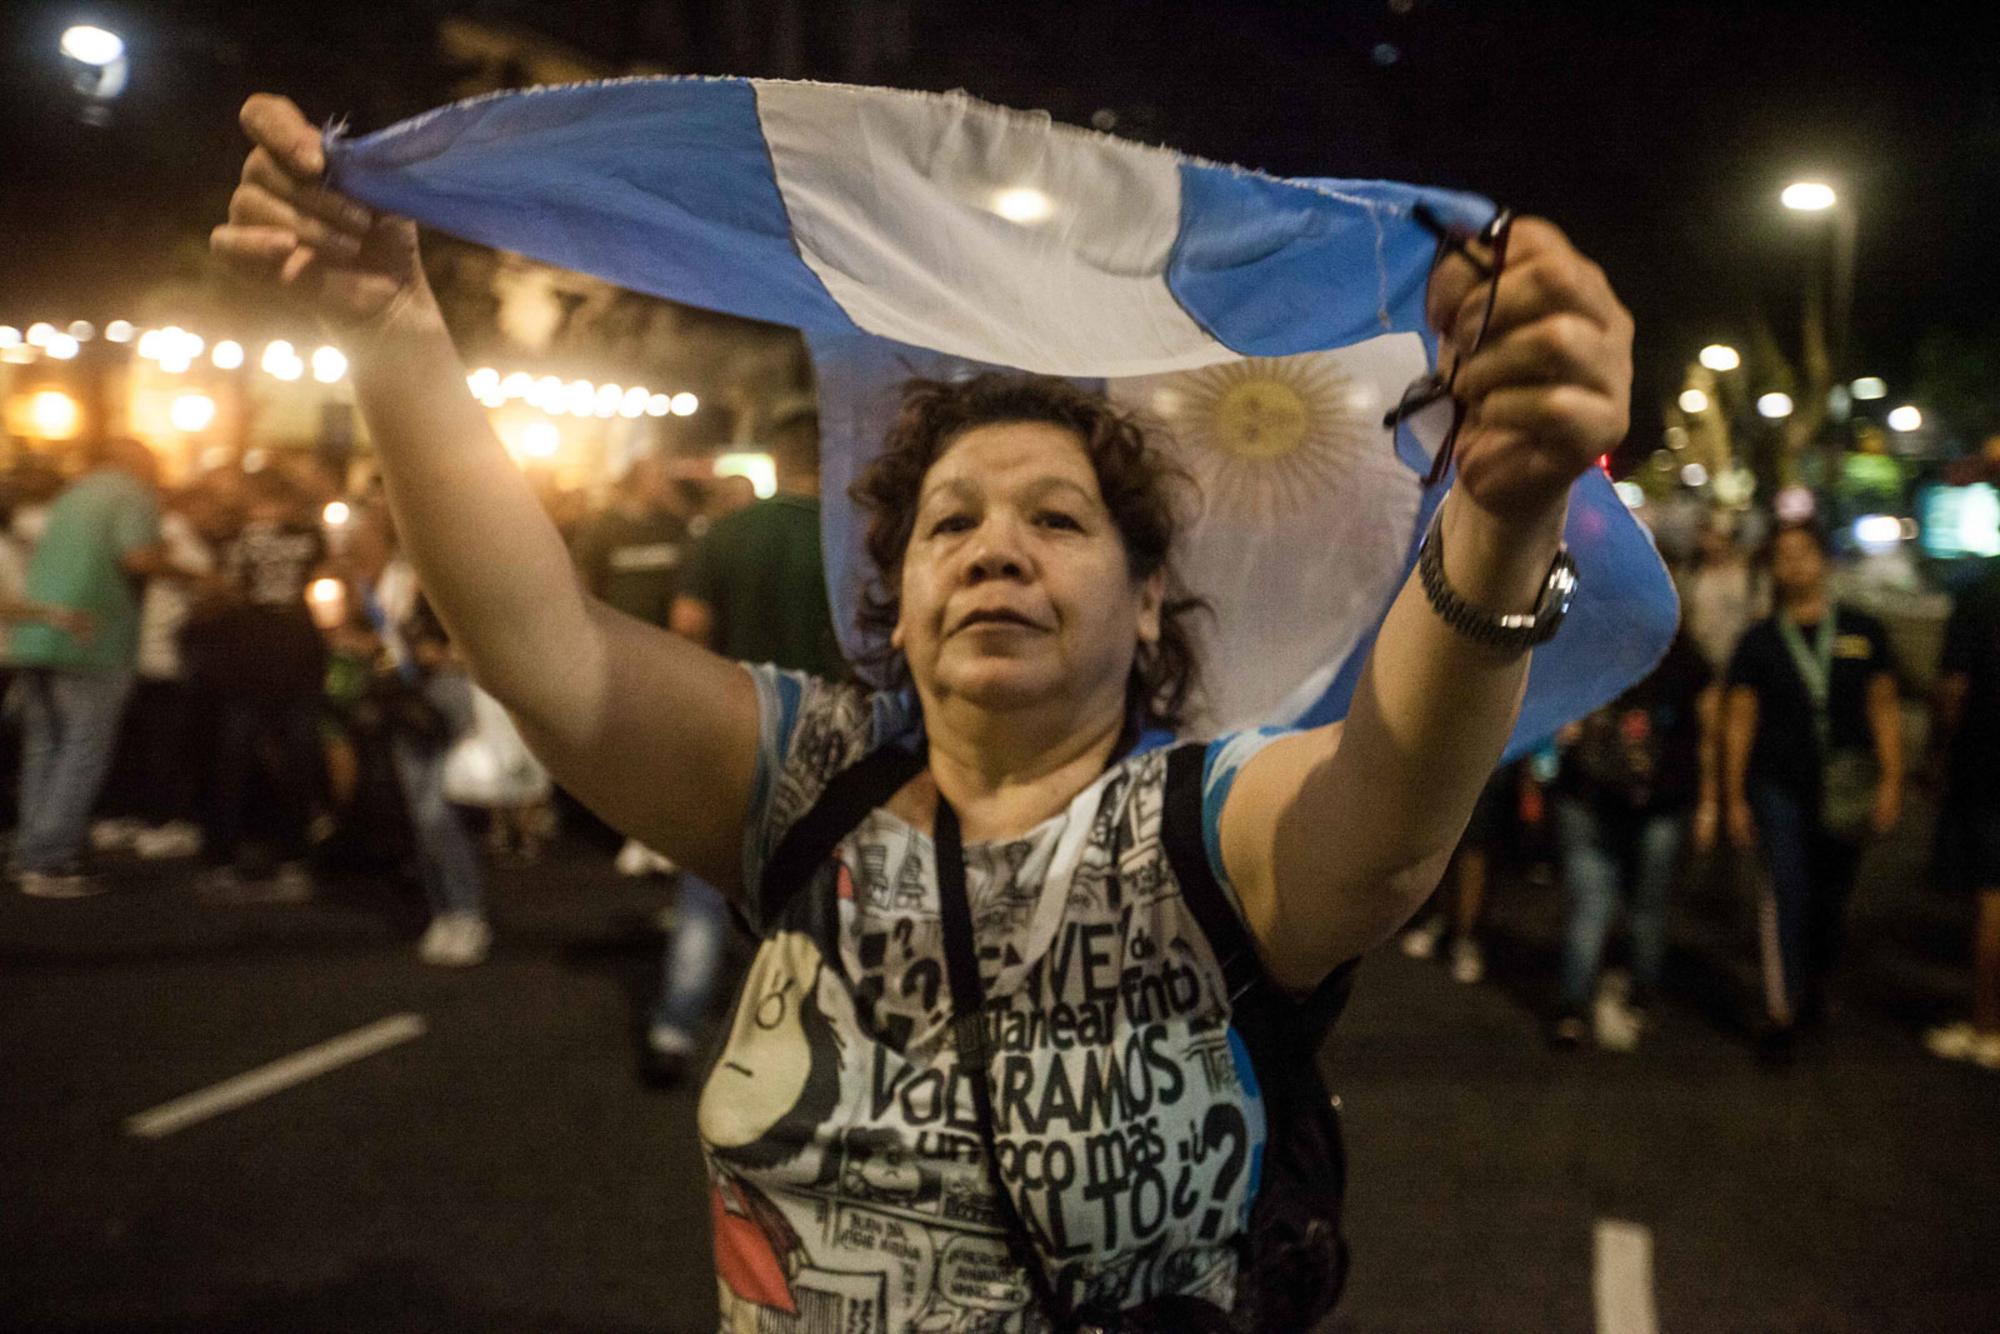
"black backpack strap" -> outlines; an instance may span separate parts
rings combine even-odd
[[[954,810],[940,791],[937,799],[933,833],[940,895],[940,906],[953,1017],[951,1030],[960,1068],[968,1077],[990,1184],[1006,1230],[1009,1250],[1029,1281],[1037,1307],[1057,1330],[1069,1330],[1074,1322],[1055,1292],[1000,1168],[990,1078],[991,1048],[985,1026],[985,991],[980,976],[967,886],[960,824]]]
[[[1320,1048],[1351,993],[1358,958],[1339,965],[1303,1000],[1286,992],[1266,972],[1250,932],[1211,864],[1203,832],[1203,777],[1208,747],[1187,743],[1169,753],[1161,837],[1185,903],[1222,966],[1230,998],[1231,1025],[1242,1037],[1266,1101],[1271,1133],[1265,1149],[1265,1172],[1245,1239],[1245,1283],[1251,1284],[1251,1310],[1239,1313],[1255,1330],[1294,1330],[1314,1326],[1337,1303],[1348,1270],[1347,1245],[1339,1230],[1339,1210],[1347,1174],[1338,1113],[1319,1071]]]
[[[1252,995],[1305,1022],[1287,1026],[1291,1036],[1316,1042],[1344,1009],[1351,991],[1357,958],[1335,968],[1303,1001],[1287,995],[1269,976],[1233,898],[1216,877],[1204,837],[1203,780],[1208,744],[1196,742],[1180,744],[1169,753],[1162,816],[1162,842],[1184,899],[1221,964],[1232,1004]],[[1246,1042],[1279,1035],[1257,1032],[1254,1019],[1245,1032]]]
[[[1247,994],[1270,984],[1245,923],[1215,875],[1203,834],[1203,773],[1208,749],[1206,743],[1182,743],[1169,752],[1162,815],[1162,842],[1185,901],[1221,965],[1232,1004]]]
[[[926,756],[892,743],[877,748],[833,776],[811,808],[787,830],[765,866],[756,892],[761,921],[766,930],[776,923],[795,894],[806,886],[843,838],[926,767]]]

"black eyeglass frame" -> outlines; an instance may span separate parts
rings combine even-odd
[[[1448,397],[1453,403],[1452,421],[1424,479],[1425,487],[1435,486],[1447,473],[1454,455],[1456,439],[1466,414],[1465,404],[1455,396],[1455,384],[1460,367],[1483,347],[1497,302],[1498,282],[1505,265],[1507,245],[1514,214],[1504,206],[1474,235],[1448,224],[1427,205],[1418,203],[1413,210],[1413,219],[1436,237],[1439,246],[1430,272],[1454,256],[1470,264],[1488,286],[1487,299],[1471,351],[1454,359],[1449,376],[1433,371],[1411,383],[1395,408],[1385,415],[1382,425],[1394,432],[1406,418]],[[1467,240],[1473,236],[1491,255],[1490,263],[1472,251]]]

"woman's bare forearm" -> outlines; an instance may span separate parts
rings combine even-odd
[[[1257,757],[1237,781],[1246,803],[1232,796],[1223,827],[1224,853],[1268,965],[1286,986],[1309,989],[1336,963],[1362,952],[1397,928],[1434,887],[1511,732],[1524,688],[1529,655],[1477,644],[1444,623],[1413,576],[1393,604],[1366,664],[1344,723],[1280,739]],[[1523,612],[1534,605],[1555,552],[1561,509],[1527,524],[1493,526],[1481,513],[1456,521],[1448,501],[1442,534],[1447,579],[1466,601],[1497,612]],[[1247,814],[1262,807],[1276,811],[1269,827]]]
[[[1387,876],[1438,861],[1450,852],[1510,737],[1524,692],[1530,655],[1477,643],[1443,622],[1412,574],[1390,610],[1355,693],[1340,745],[1309,789],[1306,801],[1322,811],[1345,810],[1340,820],[1370,840],[1362,864]],[[1523,613],[1536,605],[1559,543],[1565,505],[1531,521],[1497,522],[1459,496],[1447,500],[1441,530],[1446,580],[1463,600],[1496,613]]]
[[[484,411],[465,388],[464,368],[439,318],[432,314],[389,329],[354,354],[353,362],[358,398],[382,465],[401,543],[435,609],[485,687],[544,731],[568,732],[587,723],[589,668],[595,635],[586,599],[559,534],[526,480],[493,432]]]

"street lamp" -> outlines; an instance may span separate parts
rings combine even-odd
[[[1834,339],[1830,357],[1836,376],[1844,370],[1848,350],[1854,280],[1857,221],[1855,206],[1824,181],[1807,179],[1791,182],[1780,192],[1780,202],[1787,210],[1804,215],[1828,215],[1831,224],[1833,284],[1829,325]],[[1817,293],[1820,287],[1820,270],[1816,261],[1809,269],[1808,293]]]
[[[1710,344],[1701,349],[1698,355],[1699,364],[1712,371],[1725,372],[1737,369],[1741,363],[1740,354],[1732,346],[1721,344]]]
[[[89,101],[81,113],[85,121],[98,126],[109,122],[108,104],[123,92],[129,73],[126,44],[118,34],[92,24],[77,24],[65,30],[59,39],[59,50],[69,69],[74,90]]]
[[[1922,426],[1923,420],[1920,410],[1914,406],[1905,404],[1894,409],[1886,416],[1887,423],[1892,430],[1905,433],[1916,431]]]
[[[94,25],[80,24],[69,27],[61,36],[59,48],[64,55],[83,64],[101,68],[115,64],[125,56],[125,44],[117,34]]]
[[[1756,406],[1760,415],[1769,420],[1779,420],[1790,416],[1794,407],[1793,401],[1789,395],[1781,392],[1770,392],[1762,395],[1757,399]]]

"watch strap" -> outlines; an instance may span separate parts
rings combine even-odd
[[[1441,533],[1443,508],[1441,503],[1421,545],[1417,565],[1420,584],[1433,610],[1452,630],[1471,640],[1497,648],[1521,651],[1546,643],[1556,632],[1566,615],[1578,583],[1575,563],[1565,545],[1559,546],[1543,582],[1535,609],[1524,613],[1496,613],[1474,606],[1453,591],[1445,575]]]

